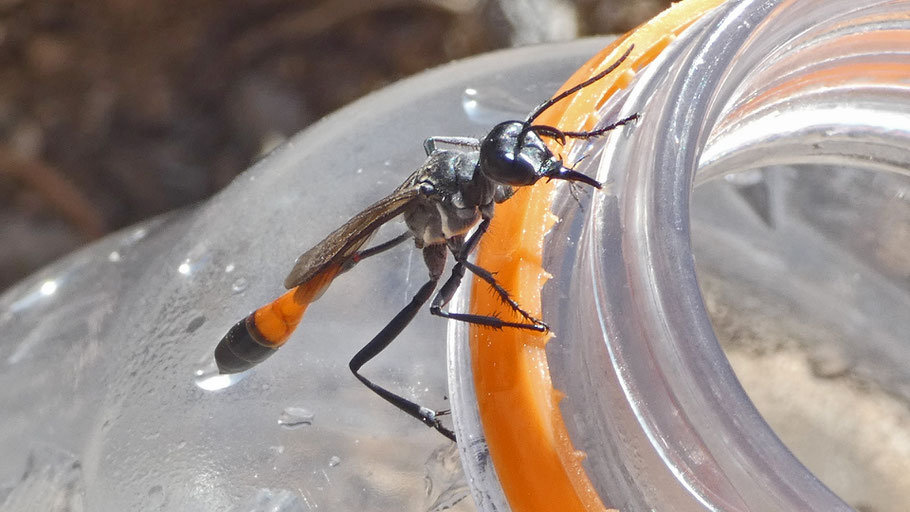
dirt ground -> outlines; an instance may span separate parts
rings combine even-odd
[[[377,88],[430,67],[455,59],[505,46],[625,31],[668,6],[667,0],[523,0],[425,0],[219,1],[142,2],[134,0],[0,0],[0,291],[57,257],[109,232],[157,214],[205,199],[245,169],[262,151],[328,113]]]

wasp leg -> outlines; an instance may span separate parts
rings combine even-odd
[[[496,281],[492,273],[481,267],[466,260],[457,262],[463,265],[474,274],[487,282],[506,304],[513,310],[530,322],[543,328],[541,331],[548,331],[548,326],[543,322],[521,308],[519,304],[511,298],[510,294]]]
[[[355,265],[364,259],[381,253],[393,248],[403,242],[412,238],[411,232],[406,232],[399,235],[399,236],[377,245],[361,251],[354,253],[346,263],[343,268],[344,271],[349,270]]]
[[[431,314],[442,317],[490,327],[500,329],[507,327],[531,330],[539,332],[545,332],[549,329],[545,323],[531,317],[531,323],[509,322],[494,316],[447,312],[442,309],[450,302],[464,275],[465,269],[463,263],[458,263],[453,267],[452,274],[439,291],[431,304],[430,310]]]
[[[431,296],[440,278],[445,265],[446,254],[444,245],[435,245],[424,248],[424,257],[430,272],[430,280],[421,287],[409,303],[368,343],[350,360],[349,367],[354,374],[365,386],[400,410],[433,428],[449,439],[455,442],[455,433],[443,426],[439,420],[440,413],[411,401],[390,391],[374,383],[359,373],[361,367],[380,353],[395,339],[410,322]]]
[[[431,136],[424,140],[424,148],[427,156],[431,155],[436,149],[436,143],[443,143],[465,147],[479,148],[481,141],[475,138],[454,136],[449,137],[443,136]]]
[[[545,323],[526,312],[514,301],[508,293],[495,279],[491,273],[466,260],[476,247],[481,237],[486,233],[490,222],[490,218],[484,218],[477,229],[461,247],[455,247],[453,253],[456,259],[456,263],[449,278],[442,286],[431,304],[431,314],[443,317],[491,327],[499,329],[507,327],[532,330],[545,333],[549,328]],[[507,305],[532,323],[508,322],[494,316],[447,312],[442,309],[450,302],[455,292],[460,285],[465,273],[465,267],[489,283]]]

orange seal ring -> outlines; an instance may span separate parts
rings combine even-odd
[[[573,447],[558,405],[563,394],[553,388],[544,347],[550,335],[512,329],[498,331],[470,326],[469,337],[475,388],[482,423],[490,454],[507,501],[515,512],[542,511],[608,511],[597,494],[582,465],[584,454]],[[582,82],[612,64],[632,43],[635,47],[629,57],[612,74],[548,109],[536,122],[566,131],[590,130],[597,120],[595,113],[614,92],[627,86],[637,71],[653,60],[677,35],[711,9],[721,4],[723,0],[686,0],[675,4],[647,23],[619,38],[580,68],[565,84],[563,90]],[[542,266],[543,239],[557,220],[550,210],[555,185],[541,181],[536,186],[519,189],[515,197],[499,206],[489,231],[479,247],[477,261],[480,266],[496,271],[496,278],[528,312],[539,318],[541,314],[541,289],[549,276]],[[499,298],[482,282],[475,279],[471,293],[471,313],[482,314],[502,310]]]

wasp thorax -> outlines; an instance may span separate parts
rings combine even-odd
[[[513,186],[525,186],[535,184],[557,160],[538,134],[528,129],[524,123],[519,121],[508,121],[496,125],[482,141],[480,148],[479,166],[482,173],[491,180]],[[519,137],[523,138],[519,144]]]

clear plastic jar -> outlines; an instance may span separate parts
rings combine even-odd
[[[860,366],[877,368],[881,384],[896,393],[910,381],[909,291],[906,258],[883,264],[879,245],[857,244],[853,237],[862,232],[870,239],[887,240],[887,235],[868,235],[876,227],[895,230],[906,241],[906,180],[842,168],[895,171],[906,176],[910,167],[910,2],[803,2],[743,1],[724,4],[687,31],[640,74],[624,96],[609,103],[602,114],[604,124],[638,111],[642,120],[632,129],[610,138],[598,162],[586,161],[611,188],[611,194],[594,194],[592,205],[581,210],[566,190],[553,206],[561,221],[546,238],[544,268],[554,276],[543,290],[544,315],[557,337],[546,346],[553,385],[568,397],[560,403],[576,448],[585,452],[587,473],[605,504],[626,510],[841,510],[850,508],[822,484],[784,446],[756,410],[736,378],[711,326],[696,276],[690,208],[692,186],[726,175],[728,183],[707,183],[694,225],[702,279],[725,281],[726,296],[743,301],[786,300],[790,324],[814,323],[840,335],[834,342]],[[507,510],[496,476],[487,474],[487,450],[475,426],[465,420],[460,436],[474,439],[462,456],[478,488],[473,495],[483,510]],[[451,385],[466,397],[455,404],[469,412],[473,402],[467,350],[456,344],[452,353],[458,367]],[[761,188],[765,204],[751,207],[743,188]],[[826,221],[816,209],[841,216]],[[456,329],[456,339],[463,342],[465,329]]]

